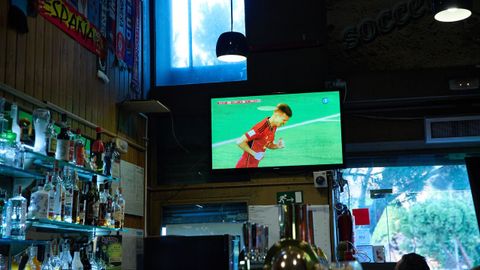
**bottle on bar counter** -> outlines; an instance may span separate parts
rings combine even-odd
[[[78,203],[78,215],[77,213],[76,223],[81,225],[85,224],[86,208],[86,201],[88,189],[86,188],[88,187],[87,183],[82,181],[78,181],[79,193],[78,198],[79,196]]]
[[[26,230],[26,224],[27,204],[27,200],[22,196],[21,191],[21,185],[18,188],[18,194],[14,197],[9,199],[8,207],[11,207],[10,228],[10,236],[12,239],[25,240]]]
[[[57,140],[57,136],[53,119],[50,119],[50,121],[47,127],[46,134],[46,154],[49,156],[54,157],[56,154]]]
[[[77,129],[76,132],[74,144],[74,163],[78,166],[83,167],[85,164],[85,150],[84,143],[81,136],[81,129]]]
[[[70,159],[70,141],[69,130],[67,122],[66,114],[62,114],[61,117],[61,122],[59,123],[61,130],[59,134],[57,136],[57,142],[56,147],[55,158],[58,160],[69,161]]]
[[[91,161],[93,170],[99,173],[103,173],[103,153],[105,152],[105,148],[102,140],[101,139],[101,135],[102,131],[100,127],[96,127],[96,138],[91,147]]]
[[[89,188],[86,199],[85,223],[87,225],[97,226],[98,222],[99,204],[99,193],[97,187],[97,176],[93,174],[91,183],[89,183]]]

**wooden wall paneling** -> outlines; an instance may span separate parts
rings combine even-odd
[[[11,87],[15,87],[16,64],[17,56],[16,58],[17,46],[17,35],[16,31],[9,28],[7,28],[6,49],[6,63],[5,67],[6,71],[5,76],[5,83]]]
[[[15,88],[15,80],[17,60],[17,32],[7,27],[7,36],[6,41],[7,45],[6,52],[5,75],[5,84]],[[16,100],[12,95],[5,93],[4,96],[7,100]]]
[[[71,59],[71,79],[70,77],[71,84],[70,88],[71,90],[70,101],[72,110],[70,111],[74,114],[79,115],[79,98],[80,96],[78,87],[79,81],[80,83],[78,73],[80,65],[79,58],[79,47],[80,45],[76,42],[72,42],[71,48],[72,50]],[[79,129],[79,125],[76,121],[72,126],[72,131],[75,132],[78,127]]]
[[[95,106],[96,106],[96,98],[92,90],[94,85],[91,79],[91,74],[92,72],[89,57],[90,52],[85,51],[84,54],[84,63],[86,68],[85,69],[85,81],[84,90],[86,94],[85,105],[86,103],[85,119],[86,119],[95,123],[95,122],[92,115],[93,115],[93,111]],[[87,129],[86,131],[87,136],[95,138],[92,133],[91,129]]]
[[[86,83],[87,85],[86,77],[86,73],[87,67],[85,64],[85,54],[87,53],[85,49],[78,44],[79,49],[78,56],[78,71],[77,75],[79,81],[77,86],[77,90],[79,94],[78,111],[78,115],[83,118],[86,119],[86,99],[87,95],[86,90],[87,92]],[[80,125],[82,132],[86,135],[87,130],[85,125]]]
[[[28,33],[26,34],[18,34],[16,35],[17,39],[16,46],[16,68],[15,83],[14,87],[18,90],[23,91],[25,91],[25,80],[26,58],[26,47],[27,37]]]
[[[66,100],[67,94],[69,90],[67,86],[67,80],[69,72],[68,67],[68,63],[71,59],[68,58],[68,51],[67,47],[68,39],[71,39],[67,35],[62,32],[60,36],[60,49],[59,54],[60,58],[59,61],[60,65],[59,78],[57,97],[58,100],[56,104],[57,105],[69,111]]]
[[[52,29],[52,65],[51,88],[50,101],[55,104],[59,105],[60,79],[60,74],[61,70],[60,65],[61,61],[61,36],[64,35],[58,28],[54,27]]]
[[[112,116],[111,122],[111,126],[112,130],[117,130],[117,109],[116,104],[118,103],[117,94],[117,86],[118,80],[116,75],[116,70],[113,66],[112,63],[114,59],[114,55],[111,52],[107,53],[107,59],[106,63],[107,67],[107,72],[110,80],[108,90],[110,100],[113,104],[109,107],[108,115]]]
[[[53,90],[52,84],[53,74],[53,26],[49,21],[44,21],[44,32],[45,30],[44,39],[44,53],[43,76],[44,85],[43,92],[43,100],[50,101],[52,100],[51,97]]]
[[[37,16],[36,19],[35,31],[36,33],[35,37],[34,54],[35,59],[34,70],[34,97],[40,100],[43,100],[44,84],[44,77],[43,73],[48,71],[44,71],[44,62],[45,56],[44,51],[45,39],[44,39],[46,31],[45,28],[44,20],[41,16]]]
[[[37,19],[28,16],[27,19],[29,31],[26,35],[26,45],[25,74],[24,78],[25,82],[25,93],[31,96],[35,97],[34,93],[35,89],[35,80],[34,80],[36,56],[35,53],[36,42],[35,41],[37,33],[36,24]],[[37,34],[40,35],[44,33]]]
[[[6,61],[6,50],[7,30],[7,12],[8,6],[7,1],[0,1],[0,82],[5,83]],[[2,96],[3,94],[4,93],[0,93]]]
[[[64,76],[65,78],[65,88],[63,89],[64,97],[64,104],[62,107],[71,113],[73,110],[73,82],[72,84],[73,76],[73,67],[74,59],[73,48],[73,44],[74,40],[66,35],[64,48],[65,50],[65,57],[62,59],[65,64]]]

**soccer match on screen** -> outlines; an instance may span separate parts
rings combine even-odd
[[[217,98],[211,99],[212,155],[212,169],[254,168],[262,167],[307,166],[316,165],[343,164],[342,147],[340,105],[340,94],[336,91],[322,92],[239,97]]]

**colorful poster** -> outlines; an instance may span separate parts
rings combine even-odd
[[[120,270],[122,263],[122,238],[121,234],[116,236],[102,236],[98,238],[97,243],[98,247],[96,256],[104,262],[107,270]]]
[[[140,91],[140,56],[141,58],[140,51],[140,36],[141,22],[140,18],[141,18],[140,14],[141,10],[140,4],[140,0],[135,0],[135,7],[136,15],[135,13],[134,40],[133,59],[132,76],[131,89],[136,93]]]
[[[134,51],[134,44],[135,40],[134,33],[134,26],[136,15],[136,8],[134,0],[126,0],[126,5],[125,30],[124,28],[125,34],[125,50],[124,61],[128,67],[133,67],[134,55],[133,57]]]
[[[105,57],[105,40],[95,26],[86,19],[86,17],[81,14],[74,8],[62,0],[39,0],[39,13],[47,20],[62,30],[86,48],[101,57]]]
[[[117,0],[117,4],[116,9],[117,7],[116,22],[116,45],[115,54],[118,60],[122,62],[124,62],[125,50],[126,50],[125,41],[125,27],[126,21],[125,17],[126,15],[126,0]]]
[[[116,43],[116,0],[108,0],[108,6],[107,27],[107,40],[108,48],[114,53],[115,53]]]

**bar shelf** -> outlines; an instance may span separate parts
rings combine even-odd
[[[3,164],[0,164],[0,175],[3,176],[8,176],[16,178],[27,178],[40,179],[44,178],[44,175],[40,173],[32,171],[23,170],[23,169]]]
[[[47,231],[69,233],[84,233],[96,235],[110,235],[108,234],[124,231],[123,229],[115,228],[102,227],[98,226],[84,225],[74,223],[70,223],[61,221],[57,221],[46,219],[27,219],[27,225],[40,231]]]
[[[43,176],[45,173],[45,171],[52,171],[55,163],[57,163],[60,168],[67,167],[76,170],[80,178],[89,179],[94,175],[97,175],[99,182],[108,181],[118,181],[119,179],[114,177],[97,172],[87,168],[78,166],[69,162],[61,160],[57,160],[53,157],[48,156],[26,149],[24,152],[24,169],[28,171],[32,171],[36,173],[40,172]]]

